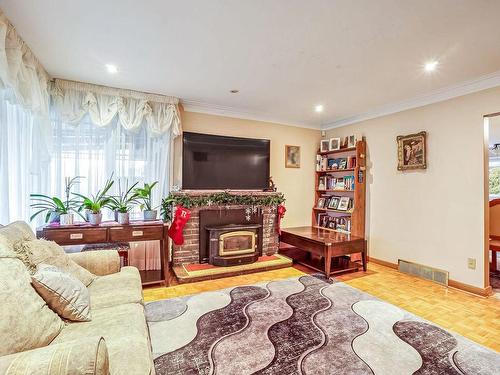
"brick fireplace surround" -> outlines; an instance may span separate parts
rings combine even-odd
[[[184,264],[196,264],[200,263],[200,211],[205,210],[214,210],[218,211],[231,210],[251,210],[251,215],[261,213],[262,215],[263,234],[262,255],[272,255],[277,253],[279,248],[279,243],[277,229],[277,217],[276,206],[272,207],[267,206],[255,208],[251,206],[239,205],[219,206],[215,204],[210,206],[190,207],[191,215],[183,230],[184,241],[184,245],[177,245],[173,244],[172,253],[172,258],[173,266],[178,266]],[[212,194],[221,191],[182,191],[172,194],[187,195],[194,197],[198,197]],[[273,192],[266,192],[230,191],[231,194],[262,196],[276,195],[279,193]]]

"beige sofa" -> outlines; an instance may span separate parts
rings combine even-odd
[[[144,375],[154,374],[154,370],[149,337],[144,311],[141,282],[138,270],[133,267],[121,267],[118,253],[113,251],[100,251],[70,254],[71,259],[94,274],[99,276],[87,287],[90,293],[92,321],[86,322],[65,322],[52,312],[29,284],[30,276],[23,262],[18,258],[13,249],[15,243],[36,238],[27,223],[17,222],[0,228],[0,345],[0,374],[17,375],[108,374]],[[45,334],[48,343],[42,346],[39,344]],[[55,338],[49,334],[55,326],[56,332]],[[49,315],[50,325],[46,321]]]

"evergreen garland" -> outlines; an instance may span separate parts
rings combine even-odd
[[[239,194],[232,194],[226,191],[194,197],[183,194],[171,194],[167,197],[162,199],[161,212],[164,220],[169,222],[172,218],[172,208],[175,206],[180,205],[187,208],[218,205],[216,206],[227,205],[225,206],[234,205],[265,206],[277,206],[284,202],[285,198],[283,194],[279,193],[275,195],[270,195],[264,196],[248,194],[243,195]]]

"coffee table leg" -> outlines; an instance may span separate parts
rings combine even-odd
[[[331,251],[329,247],[327,247],[324,252],[325,256],[324,258],[325,266],[325,275],[328,279],[330,277],[331,269]]]
[[[363,271],[366,272],[367,270],[367,244],[365,240],[364,242],[364,246],[362,254],[362,261]]]

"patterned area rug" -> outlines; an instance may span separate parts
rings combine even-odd
[[[184,297],[152,302],[145,306],[150,331],[157,375],[212,374],[240,375],[247,374],[353,374],[500,374],[500,355],[462,337],[442,329],[403,310],[340,282],[326,281],[320,277],[304,276],[249,286],[242,286]]]

